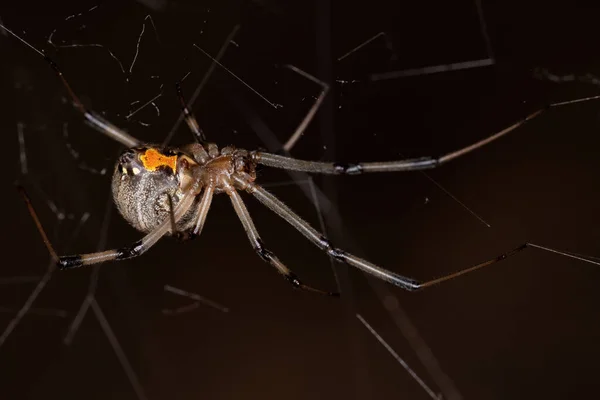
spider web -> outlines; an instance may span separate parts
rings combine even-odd
[[[346,295],[341,302],[293,291],[253,253],[227,201],[217,196],[201,238],[189,244],[165,240],[141,259],[53,276],[28,313],[0,349],[7,391],[17,397],[36,398],[58,392],[63,398],[223,398],[268,397],[305,398],[316,393],[323,397],[388,398],[396,395],[423,400],[441,393],[447,398],[557,398],[594,389],[593,369],[586,366],[598,352],[596,314],[598,269],[556,256],[533,251],[492,269],[414,295],[381,284],[373,291],[361,274],[335,266],[335,277],[326,258],[275,216],[248,200],[248,206],[267,245],[309,284],[334,289],[337,279]],[[26,30],[25,38],[41,48],[52,31],[54,46],[85,45],[79,48],[47,48],[55,54],[69,80],[88,105],[139,137],[160,143],[179,116],[172,84],[182,78],[189,99],[211,70],[193,109],[211,140],[251,149],[285,142],[318,93],[318,89],[279,66],[289,63],[336,84],[311,128],[291,151],[294,156],[307,159],[374,160],[437,154],[460,147],[511,124],[538,105],[595,94],[596,88],[583,80],[575,86],[535,80],[530,66],[569,71],[550,54],[569,54],[577,72],[593,66],[588,55],[577,58],[551,35],[533,56],[524,51],[538,34],[525,29],[510,4],[483,11],[499,43],[495,49],[481,32],[481,8],[473,1],[436,9],[435,15],[415,5],[396,13],[387,2],[370,2],[368,8],[333,4],[334,25],[327,28],[327,10],[269,1],[242,5],[232,1],[195,5],[172,1],[149,19],[144,6],[51,5],[52,17],[39,21],[26,12],[13,17],[0,10],[4,23]],[[528,239],[585,254],[600,254],[594,238],[598,192],[591,183],[597,168],[594,103],[556,110],[474,155],[427,174],[470,211],[418,173],[293,181],[282,171],[261,170],[259,180],[311,223],[326,230],[336,244],[405,275],[428,279],[486,259]],[[16,95],[6,109],[16,108],[17,119],[3,128],[23,140],[26,151],[11,151],[20,173],[27,172],[31,196],[59,250],[84,252],[120,246],[139,237],[107,207],[110,170],[119,147],[84,126],[63,100],[63,93],[45,64],[21,46],[3,38],[9,50]],[[26,301],[38,277],[43,275],[47,255],[17,195],[7,194],[12,202],[8,226],[15,227],[14,237],[7,239],[5,255],[19,248],[18,261],[6,266],[7,285],[0,304],[13,314]],[[487,60],[506,60],[495,66],[433,74],[426,68]],[[195,42],[263,96],[266,102],[192,47]],[[591,53],[595,44],[580,29],[570,35]],[[174,133],[174,144],[190,141],[184,126]],[[521,36],[498,31],[506,19]],[[336,60],[373,37],[377,37],[329,67],[324,60]],[[71,329],[83,307],[90,307],[76,330]],[[575,18],[563,10],[553,15],[567,21]],[[541,22],[535,27],[547,34],[550,23]],[[223,53],[223,41],[240,25]],[[422,362],[427,350],[435,358]],[[307,199],[316,199],[318,214]],[[413,377],[397,362],[410,366]]]

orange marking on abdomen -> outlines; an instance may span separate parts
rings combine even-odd
[[[164,166],[169,167],[174,172],[176,172],[176,168],[177,156],[167,156],[161,153],[154,148],[149,148],[144,154],[140,156],[140,160],[141,160],[145,168],[150,171],[156,171],[159,167]]]

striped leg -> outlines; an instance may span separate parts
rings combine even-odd
[[[234,176],[236,186],[250,193],[262,203],[289,223],[313,243],[335,260],[350,265],[376,277],[389,282],[405,290],[412,291],[424,288],[449,280],[503,260],[527,248],[528,244],[522,245],[495,258],[449,275],[423,282],[408,278],[385,269],[333,246],[325,236],[311,226],[281,201],[261,187],[251,182],[246,177]]]
[[[67,269],[100,263],[107,261],[128,259],[139,256],[145,252],[150,248],[161,238],[171,230],[173,221],[177,222],[186,214],[194,202],[195,196],[193,190],[189,190],[176,207],[173,217],[166,217],[156,228],[141,239],[131,245],[122,248],[93,253],[64,256],[57,256],[40,222],[28,196],[23,188],[19,186],[18,189],[23,196],[32,217],[52,257],[60,269]],[[208,211],[208,207],[206,207],[206,212]]]
[[[551,108],[600,99],[600,95],[555,103],[530,114],[521,120],[506,128],[490,136],[463,148],[446,154],[440,157],[425,157],[383,162],[372,162],[349,164],[300,160],[279,155],[255,151],[250,154],[256,163],[282,169],[336,175],[354,175],[372,172],[392,172],[418,170],[433,169],[482,147],[504,136]]]
[[[181,104],[181,108],[186,122],[193,134],[198,143],[205,143],[207,139],[204,133],[201,129],[195,117],[192,113],[187,106],[183,93],[180,82],[177,82],[176,85],[177,94]]]
[[[243,225],[248,237],[256,252],[263,260],[269,263],[279,271],[294,287],[305,290],[315,292],[321,294],[333,296],[339,296],[339,294],[320,290],[301,283],[294,273],[285,266],[271,251],[264,247],[263,243],[248,211],[242,199],[235,189],[231,189],[228,193],[235,211]]]
[[[447,162],[473,151],[503,136],[517,128],[532,119],[541,114],[544,110],[538,110],[522,120],[499,132],[491,136],[466,147],[439,157],[425,157],[383,162],[371,162],[351,164],[342,164],[338,163],[300,160],[275,154],[259,152],[257,151],[251,153],[254,161],[259,164],[282,169],[334,175],[354,175],[372,172],[391,172],[432,169],[442,165]]]

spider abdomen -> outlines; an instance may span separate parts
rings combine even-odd
[[[181,189],[181,174],[187,171],[178,171],[177,164],[180,155],[174,153],[169,150],[158,150],[154,147],[143,147],[126,150],[118,160],[112,179],[112,189],[113,199],[119,211],[125,220],[139,231],[147,233],[151,231],[170,216],[171,208],[169,197],[171,197],[174,209],[184,195]],[[197,207],[193,207],[176,223],[177,231],[186,231],[192,228]]]

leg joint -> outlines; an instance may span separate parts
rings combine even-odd
[[[327,238],[323,236],[319,237],[319,242],[323,250],[326,251],[329,256],[340,262],[346,262],[346,253],[338,248],[335,248]]]
[[[258,238],[255,248],[256,253],[265,261],[267,262],[271,262],[274,258],[274,254],[269,250],[265,248],[261,240],[259,239]]]
[[[131,246],[125,247],[117,250],[116,260],[122,260],[136,257],[140,255],[145,251],[144,246],[141,240]]]
[[[335,163],[334,166],[334,170],[335,174],[339,174],[354,175],[360,174],[364,171],[363,170],[362,166],[359,164],[351,164],[339,163]]]
[[[58,268],[62,270],[63,269],[69,269],[79,267],[83,265],[83,260],[81,256],[82,255],[73,255],[71,256],[64,256],[60,257],[57,263]]]

